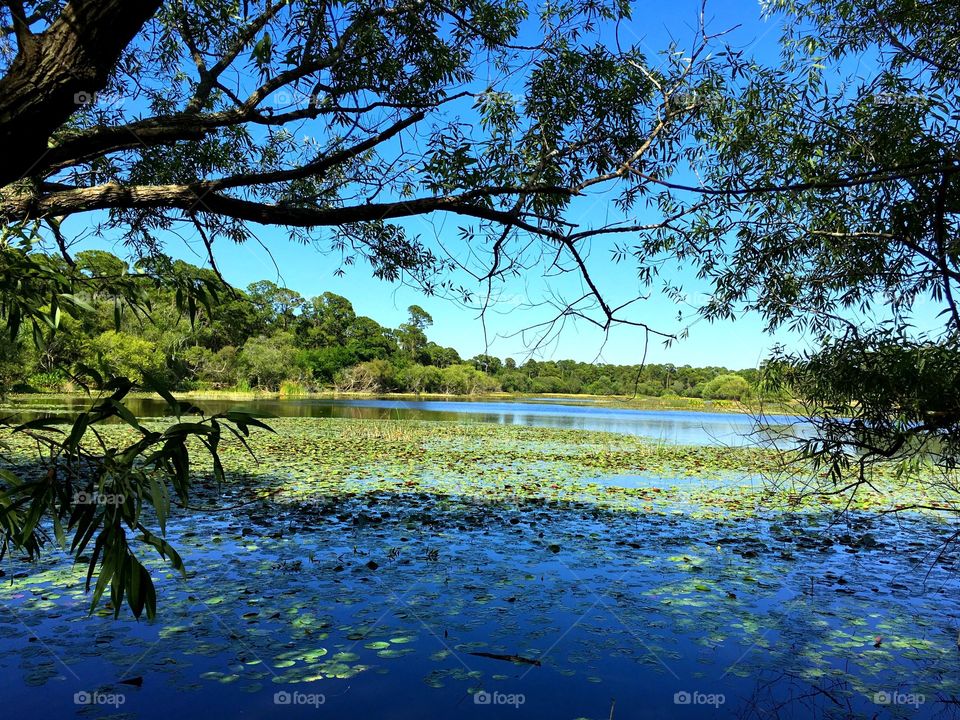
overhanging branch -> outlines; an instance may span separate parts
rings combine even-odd
[[[208,181],[185,185],[126,186],[113,183],[87,188],[66,189],[41,197],[25,193],[0,195],[0,214],[6,222],[64,216],[99,210],[138,209],[178,209],[187,213],[206,212],[261,224],[300,227],[332,226],[395,219],[437,212],[447,212],[501,223],[558,240],[563,237],[556,231],[529,223],[521,216],[479,204],[478,200],[497,195],[566,192],[563,188],[532,187],[528,188],[495,187],[452,195],[414,199],[407,201],[362,204],[353,206],[318,208],[277,205],[241,199],[217,192],[220,181]]]
[[[47,29],[20,45],[17,55],[0,81],[0,142],[4,148],[4,161],[0,166],[0,186],[16,181],[36,168],[47,150],[48,140],[77,109],[77,93],[96,93],[103,89],[121,54],[144,24],[160,8],[161,0],[71,0]]]

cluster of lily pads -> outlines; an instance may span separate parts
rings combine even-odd
[[[6,558],[0,587],[0,668],[24,683],[23,697],[61,687],[64,699],[79,686],[128,689],[127,711],[141,718],[159,716],[145,699],[151,688],[212,699],[235,708],[241,695],[262,703],[264,717],[277,710],[269,700],[277,688],[316,688],[336,717],[382,713],[389,692],[404,692],[416,715],[490,717],[470,696],[499,689],[526,698],[522,709],[544,717],[610,717],[634,717],[643,710],[676,711],[673,694],[698,689],[724,695],[726,714],[833,715],[840,717],[949,712],[960,689],[956,668],[960,609],[947,500],[927,478],[880,469],[854,497],[811,492],[811,469],[785,464],[782,454],[758,447],[683,447],[612,434],[500,425],[402,421],[275,419],[276,433],[255,432],[252,457],[238,442],[221,448],[229,482],[217,488],[203,462],[196,464],[196,510],[181,509],[169,523],[168,538],[185,559],[187,579],[155,561],[161,612],[154,624],[115,619],[108,605],[89,616],[82,571],[55,550],[36,563]],[[878,692],[923,696],[924,707],[876,703]],[[13,456],[31,448],[11,438]]]

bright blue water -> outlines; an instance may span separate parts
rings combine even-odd
[[[663,442],[699,445],[742,445],[767,439],[766,432],[753,433],[757,428],[757,419],[751,415],[729,412],[718,412],[628,409],[607,407],[591,402],[565,398],[526,398],[511,400],[452,400],[362,399],[269,399],[238,402],[223,400],[196,400],[197,404],[210,414],[234,407],[281,417],[326,417],[368,419],[399,419],[479,422],[610,432],[641,436]],[[143,417],[165,415],[168,409],[161,399],[130,399],[129,405],[135,413]],[[772,415],[762,418],[765,425],[791,428],[791,432],[802,434],[804,428],[797,417]],[[27,416],[38,412],[42,399],[29,398],[17,401]],[[62,406],[74,412],[83,409],[82,400],[72,398]]]
[[[473,719],[814,718],[957,718],[956,636],[960,621],[960,590],[952,553],[936,558],[950,527],[914,517],[894,517],[760,516],[733,522],[687,514],[607,513],[582,505],[483,505],[400,494],[392,497],[256,503],[232,511],[174,517],[168,538],[181,552],[191,574],[184,580],[156,564],[161,616],[155,624],[88,614],[81,574],[43,576],[66,565],[54,552],[35,566],[10,556],[0,565],[9,580],[26,572],[28,586],[0,585],[0,717],[250,718],[275,720],[469,718]],[[258,401],[247,408],[287,416],[462,420],[615,431],[681,443],[746,443],[754,421],[736,414],[626,410],[553,402],[389,401]],[[95,691],[125,700],[120,707],[75,705],[75,693]],[[277,692],[324,696],[318,706],[277,703]],[[602,484],[645,488],[650,479],[624,476],[596,478]],[[540,659],[539,667],[472,655],[478,651]],[[523,705],[477,703],[478,692],[497,692],[500,700],[523,697]],[[140,400],[139,415],[159,415],[163,405]],[[236,505],[244,488],[230,488],[222,504]],[[698,490],[703,481],[690,477],[672,484]],[[313,661],[299,657],[321,647],[327,652]],[[212,412],[234,403],[204,404]],[[141,677],[140,688],[118,682]],[[858,543],[869,533],[880,545]]]

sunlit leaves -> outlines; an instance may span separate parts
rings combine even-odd
[[[0,489],[0,522],[5,531],[4,540],[36,555],[46,540],[37,523],[49,517],[57,529],[57,539],[63,544],[66,530],[73,533],[71,552],[79,559],[95,536],[91,553],[87,558],[87,588],[96,574],[91,607],[95,607],[109,586],[113,611],[118,615],[124,598],[137,618],[145,611],[150,619],[156,613],[156,597],[152,579],[129,544],[128,533],[134,532],[181,573],[185,571],[178,553],[162,537],[170,511],[169,482],[182,505],[188,504],[193,478],[188,440],[196,437],[208,452],[215,469],[215,479],[221,483],[225,475],[219,455],[220,434],[224,426],[242,440],[250,435],[250,427],[270,428],[250,413],[236,410],[190,422],[180,421],[160,431],[142,425],[121,402],[134,386],[122,377],[111,384],[112,393],[75,418],[65,438],[59,427],[45,420],[27,422],[15,428],[49,451],[49,458],[37,457],[34,471],[46,472],[45,480],[23,483],[8,471],[5,486]],[[136,432],[135,438],[115,446],[97,427],[112,418],[119,418]],[[152,507],[162,534],[158,535],[147,529],[142,513],[145,506]],[[174,402],[172,409],[179,415],[185,407]]]
[[[841,470],[860,461],[877,459],[935,463],[948,470],[956,469],[960,451],[957,441],[960,422],[960,379],[958,375],[960,353],[955,344],[913,339],[897,328],[887,326],[878,331],[861,332],[854,328],[827,342],[822,349],[799,356],[779,353],[765,370],[765,382],[785,388],[807,402],[806,410],[819,432],[817,437],[805,443],[807,454],[829,464],[837,482]]]
[[[97,577],[91,596],[94,608],[109,587],[113,611],[119,614],[124,598],[135,616],[156,614],[156,597],[152,580],[127,540],[131,531],[182,572],[182,561],[162,537],[170,510],[168,483],[181,503],[188,504],[192,481],[190,440],[196,437],[211,456],[218,483],[225,476],[218,452],[223,427],[240,438],[249,437],[251,428],[269,428],[261,421],[242,410],[205,418],[195,406],[177,401],[160,385],[155,388],[166,400],[179,421],[162,431],[144,426],[123,402],[135,384],[125,377],[104,378],[96,369],[79,365],[72,369],[78,381],[81,376],[91,379],[97,392],[87,409],[68,422],[42,418],[19,424],[3,421],[17,435],[28,437],[39,453],[29,465],[0,474],[0,531],[3,553],[12,547],[35,557],[47,543],[50,527],[56,542],[87,563],[87,586]],[[31,323],[33,339],[38,348],[57,333],[65,312],[79,320],[93,309],[87,299],[113,297],[116,303],[148,318],[151,307],[144,289],[162,280],[174,289],[176,307],[194,323],[202,311],[210,315],[221,285],[209,278],[184,275],[181,266],[156,258],[135,274],[108,258],[88,256],[77,266],[31,250],[34,243],[31,228],[8,228],[0,252],[3,271],[0,286],[0,316],[14,339],[26,323]],[[101,429],[109,421],[120,421],[134,431],[134,436],[117,445],[106,438]],[[141,516],[145,507],[153,507],[162,536],[149,532]],[[186,413],[201,415],[195,423],[178,419]]]

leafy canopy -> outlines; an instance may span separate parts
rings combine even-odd
[[[223,479],[216,449],[225,429],[242,440],[258,420],[238,413],[209,417],[169,396],[155,376],[161,363],[143,361],[147,345],[122,333],[124,312],[156,320],[142,283],[154,281],[172,289],[176,309],[192,321],[230,299],[217,269],[215,244],[257,240],[256,225],[284,226],[293,239],[316,244],[339,255],[344,267],[365,258],[379,278],[411,278],[428,291],[471,296],[440,272],[458,264],[397,221],[413,216],[442,214],[462,219],[461,242],[474,244],[481,265],[468,271],[489,281],[509,277],[542,260],[580,272],[591,291],[559,312],[594,313],[592,320],[607,329],[620,319],[590,278],[584,259],[589,238],[629,230],[623,223],[579,228],[564,218],[574,196],[616,185],[625,209],[635,202],[644,184],[628,171],[639,159],[667,175],[678,157],[672,149],[692,109],[671,99],[698,66],[674,52],[654,71],[636,46],[611,47],[601,26],[628,18],[623,0],[564,0],[538,8],[516,0],[349,0],[330,3],[311,0],[142,0],[27,0],[0,6],[4,51],[0,53],[0,135],[7,153],[0,171],[0,214],[5,230],[0,249],[0,311],[14,343],[29,326],[37,352],[46,352],[61,325],[84,324],[93,297],[114,300],[115,326],[97,338],[103,359],[98,368],[51,360],[50,368],[71,374],[96,392],[90,408],[65,429],[45,420],[18,427],[48,450],[38,466],[4,474],[0,494],[3,545],[37,552],[49,538],[43,519],[52,523],[54,540],[86,556],[96,604],[109,585],[115,613],[125,598],[136,615],[156,609],[152,583],[137,554],[149,546],[180,568],[176,553],[161,538],[171,496],[186,506],[191,479],[188,446],[204,448],[213,458],[216,481]],[[287,369],[284,346],[269,342],[230,358],[224,345],[212,356],[184,349],[182,362],[198,366],[237,362],[272,382]],[[162,430],[140,424],[122,402],[136,383],[161,391],[177,416],[199,415]],[[266,284],[252,289],[256,310],[237,324],[244,332],[264,321],[292,325],[301,309],[284,289]],[[73,244],[88,231],[121,236],[139,258],[132,269],[97,255],[73,256]],[[177,234],[196,238],[206,251],[213,276],[190,274],[164,253],[166,241]],[[469,391],[490,379],[448,356],[450,386]],[[430,318],[417,309],[405,331],[408,352],[430,357],[423,331]],[[96,429],[111,418],[123,420],[140,438],[115,448]],[[314,309],[313,333],[336,335],[339,309],[329,299]],[[90,506],[73,493],[123,500]],[[160,528],[149,528],[142,520],[144,507],[153,507]],[[357,332],[376,335],[375,330],[358,323]],[[60,257],[31,251],[54,248]]]

